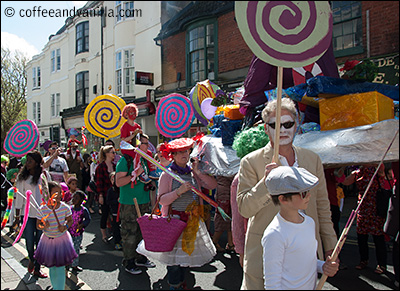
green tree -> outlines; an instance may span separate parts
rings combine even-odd
[[[8,48],[1,47],[1,146],[1,154],[5,153],[3,146],[4,145],[4,141],[8,132],[15,123],[26,118],[27,115],[26,104],[27,78],[26,67],[28,60],[22,53],[17,51],[13,54]]]

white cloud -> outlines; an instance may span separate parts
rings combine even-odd
[[[81,8],[88,2],[86,1],[72,1],[75,7],[77,8]]]
[[[26,56],[29,60],[35,55],[40,53],[38,49],[33,45],[28,42],[24,39],[14,34],[9,33],[7,32],[1,31],[1,43],[2,47],[10,49],[11,52],[19,51],[24,54],[26,55]]]

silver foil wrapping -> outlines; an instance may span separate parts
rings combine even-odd
[[[373,163],[379,163],[393,138],[399,128],[399,120],[391,119],[367,125],[349,128],[325,131],[312,131],[302,134],[295,135],[294,145],[308,149],[313,151],[319,155],[325,168]],[[191,156],[200,156],[201,161],[199,165],[200,170],[211,175],[229,177],[234,175],[238,172],[240,164],[240,160],[236,155],[236,151],[230,146],[223,146],[221,138],[208,135],[202,138],[202,144],[195,146]],[[399,135],[397,135],[384,160],[386,162],[399,161]]]

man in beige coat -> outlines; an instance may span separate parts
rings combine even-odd
[[[265,178],[268,174],[277,164],[273,162],[276,112],[276,100],[268,103],[262,114],[265,125],[265,131],[271,140],[266,146],[247,155],[241,159],[239,174],[239,181],[237,199],[239,211],[243,217],[249,218],[245,244],[244,262],[243,266],[244,272],[243,280],[241,289],[248,290],[264,290],[263,269],[263,251],[261,243],[261,239],[264,231],[280,209],[272,203],[271,197],[265,185]],[[308,208],[305,212],[315,220],[316,234],[318,245],[318,258],[324,261],[324,251],[326,256],[332,253],[337,241],[331,218],[330,205],[325,181],[323,165],[319,156],[309,150],[293,146],[293,141],[298,123],[298,114],[294,102],[287,98],[282,98],[281,120],[279,147],[279,163],[284,166],[303,167],[319,178],[319,184],[310,191],[311,196]]]

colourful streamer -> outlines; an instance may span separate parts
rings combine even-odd
[[[5,226],[8,220],[11,213],[12,204],[14,199],[14,193],[16,193],[16,189],[15,187],[11,187],[8,191],[7,202],[7,206],[3,219],[1,226],[1,228],[2,230]]]
[[[174,173],[169,170],[150,156],[145,153],[137,147],[134,150],[144,158],[165,172],[173,178],[182,184],[186,182],[181,178],[181,177]],[[221,215],[224,220],[231,219],[224,211],[221,207],[219,207],[217,203],[210,198],[194,187],[193,186],[191,187],[192,191],[219,211]]]
[[[81,129],[81,134],[83,147],[86,148],[87,144],[88,146],[88,141],[86,135],[84,133],[85,126],[82,126]]]
[[[29,216],[30,202],[30,198],[32,194],[32,192],[31,190],[27,190],[26,193],[26,203],[24,213],[24,218],[23,223],[19,232],[18,235],[14,241],[12,245],[14,246],[14,244],[18,242],[20,238],[21,237],[27,222]]]

